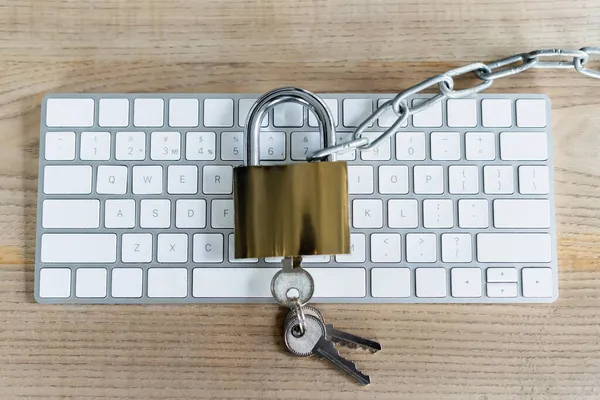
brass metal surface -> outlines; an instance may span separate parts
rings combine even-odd
[[[329,254],[350,254],[350,242],[347,175],[347,162],[335,162],[303,163],[272,166],[261,166],[235,167],[234,172],[235,242],[235,258]]]

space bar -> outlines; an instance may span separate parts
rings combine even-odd
[[[230,297],[235,298],[258,297],[271,297],[270,284],[273,276],[280,268],[207,268],[203,267],[193,269],[193,296],[201,298],[219,298]],[[315,285],[314,297],[332,298],[337,297],[343,298],[366,297],[366,272],[364,268],[306,268],[313,277]]]

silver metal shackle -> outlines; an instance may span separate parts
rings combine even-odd
[[[286,87],[275,89],[266,93],[257,100],[252,107],[249,112],[246,120],[244,132],[246,139],[245,143],[246,147],[246,155],[245,159],[246,165],[251,166],[259,165],[260,157],[259,135],[263,118],[268,111],[277,105],[289,102],[292,102],[300,104],[312,111],[315,115],[318,122],[320,134],[325,148],[336,145],[336,137],[332,114],[326,104],[320,97],[309,91],[303,89],[291,87]],[[336,161],[336,154],[331,154],[326,158],[330,161]],[[321,159],[313,158],[315,159],[307,158],[307,161],[316,161]]]

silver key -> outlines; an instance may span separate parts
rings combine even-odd
[[[314,281],[311,275],[305,270],[301,268],[301,257],[295,257],[293,258],[285,258],[283,261],[283,269],[277,272],[274,276],[271,283],[271,292],[276,301],[285,306],[291,308],[295,307],[297,304],[304,305],[311,299],[314,292]]]
[[[327,360],[333,365],[353,378],[362,385],[366,385],[370,384],[370,377],[358,370],[355,364],[341,356],[332,341],[328,340],[325,334],[326,328],[324,323],[316,316],[309,314],[305,316],[306,320],[306,329],[304,334],[300,334],[299,326],[299,320],[295,317],[289,320],[284,331],[284,340],[287,347],[292,354],[305,357],[315,354]]]
[[[362,348],[368,350],[373,353],[379,352],[382,348],[380,343],[337,329],[331,324],[325,324],[325,334],[327,339],[337,344],[340,344],[353,349],[358,348]],[[324,324],[324,319],[321,312],[312,306],[306,305],[302,307],[302,311],[307,315],[312,315],[320,319]],[[286,326],[292,318],[296,318],[295,310],[291,310],[286,316],[284,322],[284,326]]]

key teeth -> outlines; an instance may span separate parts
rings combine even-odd
[[[378,349],[368,346],[361,345],[342,339],[334,337],[329,338],[334,344],[338,345],[338,344],[350,349],[358,349],[362,350],[367,351],[373,354],[378,352],[381,349]]]
[[[355,370],[365,377],[367,381],[366,385],[370,385],[370,376],[361,371],[357,366],[356,363],[341,356],[335,342],[331,341],[332,347],[339,359],[341,361],[347,365],[349,367]]]

